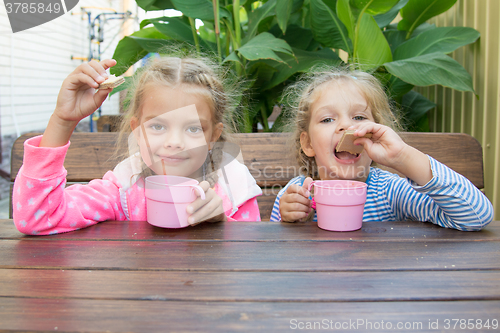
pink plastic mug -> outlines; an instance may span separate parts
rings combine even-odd
[[[316,204],[317,219],[319,228],[331,231],[352,231],[360,229],[362,225],[364,205],[366,201],[367,189],[367,184],[363,182],[346,180],[326,180],[324,181],[313,181],[309,186],[309,192],[314,184],[314,197]]]
[[[163,175],[148,176],[145,181],[145,191],[147,210],[147,222],[155,226],[167,228],[181,228],[188,227],[186,207],[196,199],[195,191],[199,192],[201,198],[205,200],[205,193],[199,185],[199,182],[193,179],[184,177]]]

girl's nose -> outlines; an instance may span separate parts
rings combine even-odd
[[[348,117],[341,117],[338,122],[337,131],[338,132],[342,132],[346,130],[355,123]]]
[[[182,134],[180,131],[170,131],[170,132],[166,134],[164,145],[165,148],[176,149],[183,149],[184,147],[184,142]]]

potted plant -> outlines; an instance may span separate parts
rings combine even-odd
[[[435,105],[411,88],[415,86],[425,86],[438,84],[462,91],[473,91],[471,78],[464,68],[447,54],[462,46],[475,42],[480,34],[472,28],[456,27],[438,28],[425,22],[429,19],[444,12],[453,6],[456,0],[272,0],[265,1],[230,0],[135,0],[139,6],[148,11],[170,9],[176,9],[183,13],[182,17],[162,17],[141,21],[140,30],[120,40],[113,56],[119,63],[110,70],[114,74],[123,74],[130,66],[150,53],[154,53],[174,43],[185,43],[200,52],[214,53],[223,65],[230,66],[234,73],[248,83],[239,109],[240,131],[245,132],[255,131],[259,122],[265,131],[279,130],[282,123],[279,117],[271,128],[267,119],[280,99],[284,88],[296,79],[297,74],[307,71],[318,63],[332,65],[348,63],[353,67],[374,73],[384,84],[388,93],[400,106],[411,129],[426,129],[426,112]],[[397,23],[391,24],[399,13],[402,19]],[[203,24],[197,30],[195,20],[200,20]],[[338,54],[343,51],[345,56],[343,61]]]

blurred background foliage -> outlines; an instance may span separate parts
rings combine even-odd
[[[256,132],[260,122],[263,131],[281,131],[285,114],[273,115],[271,124],[268,119],[276,108],[280,109],[280,102],[284,88],[295,81],[300,74],[319,64],[328,65],[350,64],[352,68],[357,68],[374,74],[379,78],[391,98],[402,112],[403,123],[412,131],[428,131],[427,112],[436,105],[414,90],[413,86],[427,86],[436,84],[462,91],[474,91],[469,73],[458,63],[447,55],[462,46],[475,42],[479,37],[479,32],[472,28],[460,27],[440,27],[426,23],[427,20],[450,9],[457,0],[269,0],[265,1],[235,0],[136,0],[137,4],[146,11],[179,10],[183,15],[176,17],[161,17],[143,20],[138,31],[120,40],[113,57],[119,63],[111,69],[111,74],[122,75],[132,65],[144,57],[180,43],[205,54],[214,54],[221,64],[228,67],[244,84],[244,91],[235,115],[240,132]],[[122,85],[119,90],[127,88],[127,84]]]

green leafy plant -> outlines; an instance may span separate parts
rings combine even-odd
[[[296,79],[298,73],[305,72],[317,64],[337,65],[348,62],[352,67],[375,73],[384,84],[388,93],[401,107],[405,114],[405,121],[411,125],[410,129],[426,129],[426,112],[435,105],[413,90],[413,86],[425,86],[437,84],[463,91],[473,91],[471,78],[464,68],[447,55],[459,47],[472,43],[480,36],[473,28],[438,28],[425,22],[452,7],[456,0],[269,0],[265,1],[231,0],[135,0],[139,6],[148,11],[170,9],[178,9],[183,15],[179,17],[162,17],[141,21],[140,30],[120,40],[113,57],[119,62],[112,70],[112,74],[122,74],[133,64],[150,53],[159,52],[173,44],[183,43],[199,52],[215,54],[220,63],[230,67],[243,81],[248,82],[239,110],[239,130],[243,132],[256,131],[256,123],[261,123],[265,131],[280,130],[282,114],[271,128],[267,120],[280,98],[285,86]],[[397,23],[391,24],[399,13],[402,19]],[[200,20],[203,24],[196,30],[196,20]]]

